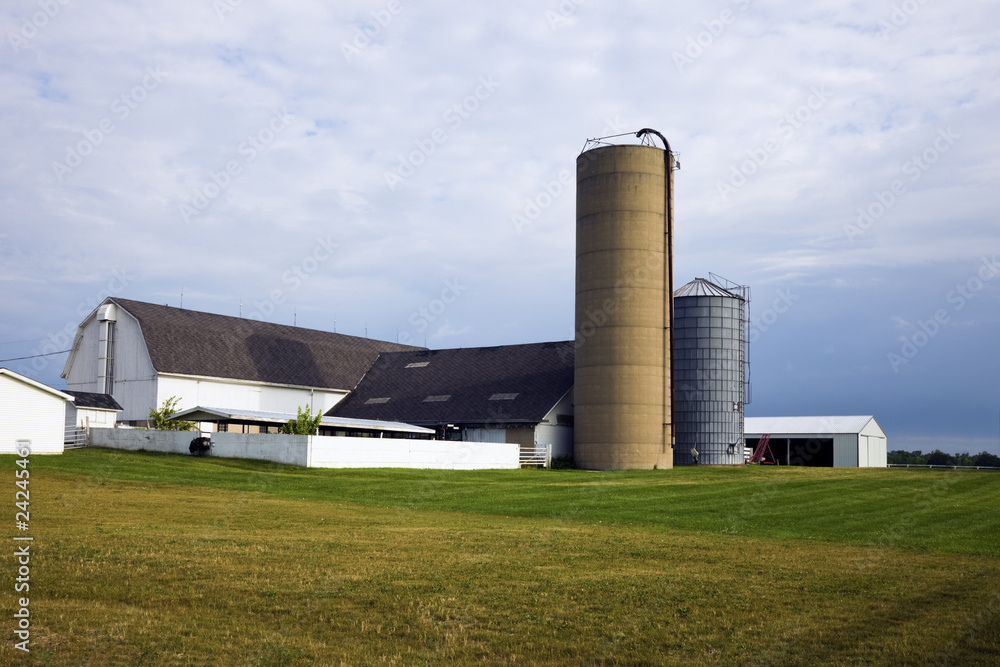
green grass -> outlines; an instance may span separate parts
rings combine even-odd
[[[247,491],[262,491],[278,497],[335,501],[374,506],[440,510],[489,515],[529,517],[624,526],[645,526],[758,537],[816,540],[866,545],[907,547],[932,551],[1000,556],[1000,472],[912,469],[848,469],[753,466],[733,468],[688,467],[665,471],[594,472],[577,470],[453,471],[372,469],[358,470],[305,469],[249,460],[186,457],[154,453],[124,453],[111,450],[87,449],[35,460],[36,468],[121,480],[152,481]]]
[[[757,664],[996,664],[1000,656],[1000,530],[994,517],[1000,496],[1000,474],[967,471],[689,468],[670,471],[610,473],[535,470],[467,472],[383,470],[306,470],[257,462],[77,449],[58,457],[32,457],[32,654],[19,656],[7,638],[0,647],[0,663],[68,665],[547,664]],[[0,457],[0,479],[13,496],[13,456]],[[13,591],[12,569],[7,566],[0,587]]]

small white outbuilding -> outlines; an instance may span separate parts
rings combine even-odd
[[[872,415],[855,416],[769,417],[746,417],[744,428],[747,449],[755,448],[764,435],[769,435],[770,452],[779,465],[792,465],[830,467],[887,467],[887,437]]]
[[[61,454],[64,450],[64,436],[67,403],[74,401],[72,396],[5,368],[0,368],[0,454],[16,454],[17,443],[24,440],[29,441],[31,454]]]

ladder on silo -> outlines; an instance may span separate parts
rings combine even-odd
[[[770,448],[769,444],[770,434],[763,434],[759,441],[755,450],[749,461],[750,464],[765,464],[769,465],[776,464],[777,460]],[[770,454],[771,460],[765,462],[764,457],[765,451]]]

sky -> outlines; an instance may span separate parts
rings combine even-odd
[[[573,339],[575,212],[575,161],[588,139],[652,127],[667,136],[682,168],[675,174],[675,285],[714,273],[751,288],[751,416],[873,414],[889,436],[889,449],[1000,452],[1000,132],[1000,4],[984,1],[719,0],[705,3],[575,0],[480,2],[202,0],[179,3],[103,0],[8,0],[0,11],[0,138],[0,364],[57,387],[75,326],[107,295],[444,349]]]

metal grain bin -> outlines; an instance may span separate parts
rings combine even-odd
[[[675,465],[686,465],[696,463],[692,450],[698,451],[698,464],[735,465],[744,463],[743,421],[745,390],[745,345],[746,341],[745,308],[748,297],[748,288],[737,286],[723,287],[711,281],[698,278],[675,291],[674,297],[674,373]]]

